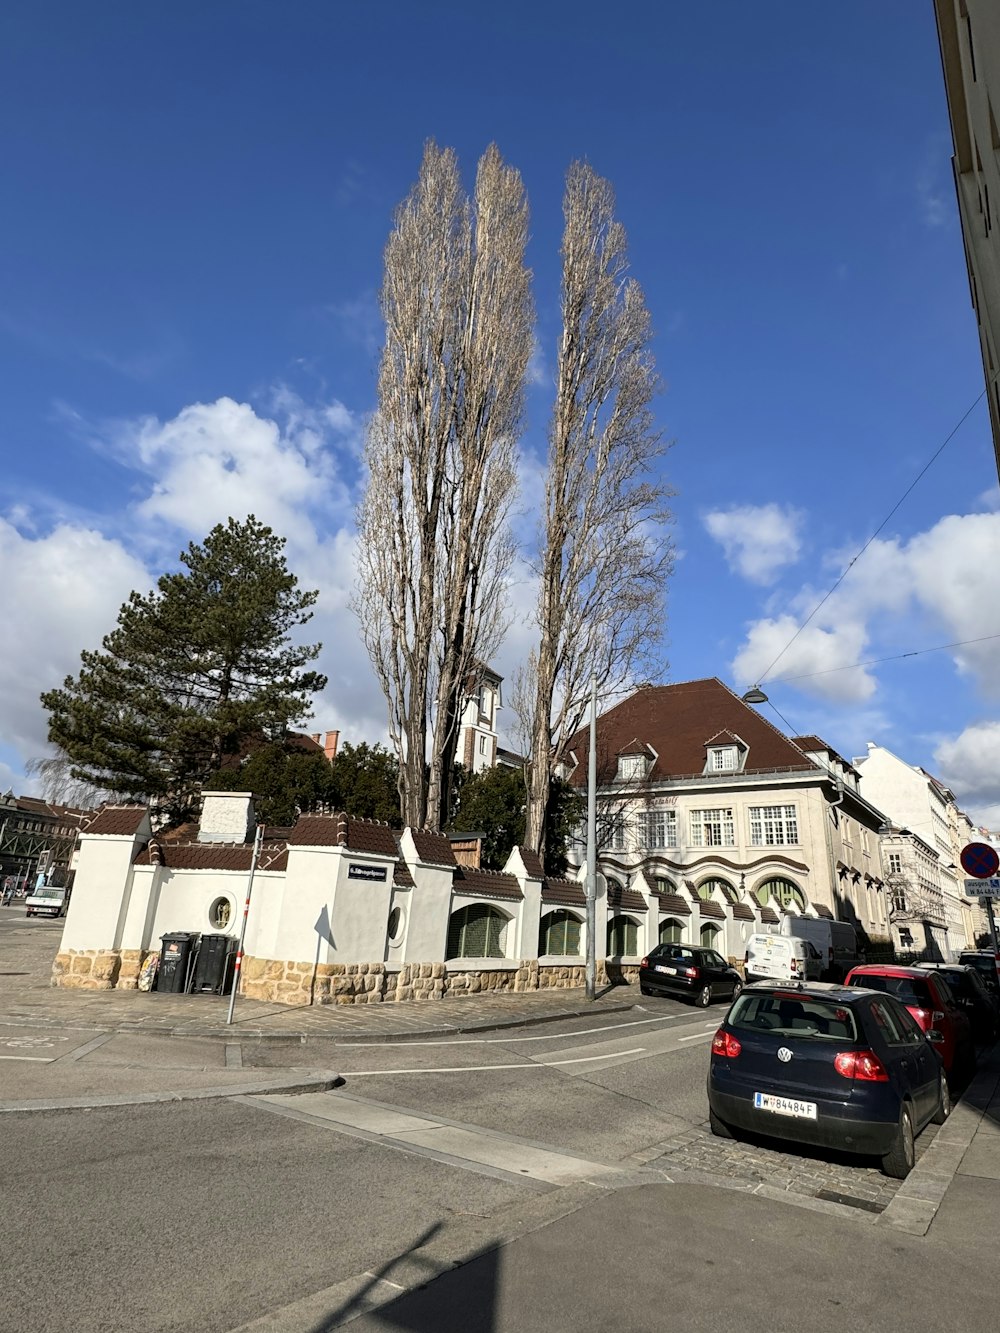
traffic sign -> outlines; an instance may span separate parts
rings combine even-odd
[[[986,879],[996,876],[1000,866],[1000,855],[995,847],[989,844],[981,842],[974,842],[965,846],[960,855],[961,866],[968,874],[978,879]]]
[[[1000,877],[992,877],[988,879],[964,879],[965,895],[970,897],[983,898],[1000,898]]]

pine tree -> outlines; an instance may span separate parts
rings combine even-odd
[[[101,652],[82,652],[80,673],[40,697],[49,715],[49,738],[71,759],[73,776],[107,790],[119,798],[149,801],[166,819],[181,820],[195,811],[204,780],[252,737],[268,740],[283,738],[290,723],[310,716],[310,696],[325,686],[325,676],[304,668],[317,657],[321,646],[291,643],[290,631],[310,620],[318,592],[302,592],[283,555],[284,541],[251,515],[242,523],[232,519],[215,527],[200,546],[193,543],[179,557],[186,569],[162,576],[151,594],[132,593],[119,612],[117,627],[104,639]]]

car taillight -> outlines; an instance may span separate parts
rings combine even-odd
[[[688,967],[679,970],[681,974],[690,978],[695,979],[699,976],[699,969],[696,967]]]
[[[836,1071],[844,1077],[864,1081],[873,1081],[884,1082],[888,1081],[888,1073],[881,1061],[873,1052],[861,1050],[841,1052],[835,1057],[834,1064]]]
[[[798,966],[796,958],[792,958],[790,962],[790,971],[792,975],[796,974],[798,970]]]
[[[712,1042],[712,1053],[732,1060],[740,1056],[742,1047],[738,1039],[724,1028],[720,1028],[716,1033]]]
[[[649,963],[648,957],[643,957],[640,961],[640,967],[644,968],[648,967]]]

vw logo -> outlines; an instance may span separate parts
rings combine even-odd
[[[778,1049],[777,1054],[778,1059],[783,1063],[787,1063],[791,1061],[793,1053],[789,1048],[783,1046]]]

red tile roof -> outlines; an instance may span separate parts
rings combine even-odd
[[[725,910],[721,905],[713,901],[699,900],[699,907],[700,916],[716,919],[725,920]]]
[[[466,867],[457,867],[452,887],[456,893],[481,897],[522,900],[523,894],[515,877],[504,873],[487,871]]]
[[[657,753],[648,776],[649,782],[704,773],[707,742],[722,730],[733,730],[749,748],[743,773],[780,770],[809,771],[816,767],[800,749],[716,677],[671,685],[643,687],[597,719],[598,780],[607,783],[616,775],[616,756],[637,737]],[[566,748],[575,752],[578,762],[569,780],[579,786],[586,784],[588,732],[581,729]]]
[[[779,924],[779,918],[772,908],[767,907],[761,908],[761,922],[767,924]]]
[[[393,882],[397,887],[411,888],[415,887],[415,882],[405,862],[397,861],[394,867]]]
[[[169,869],[210,870],[249,872],[253,845],[236,843],[160,842],[155,838],[134,858],[137,865],[163,864]],[[257,869],[262,872],[267,871],[281,872],[287,870],[287,847],[282,843],[264,843],[261,848]]]
[[[533,879],[544,879],[544,869],[538,852],[523,846],[518,848],[527,874]]]
[[[827,919],[834,920],[833,913],[830,908],[823,904],[813,902],[811,905],[817,916]]]
[[[541,897],[544,905],[553,905],[582,907],[586,905],[586,899],[584,887],[580,882],[572,880],[555,878],[543,880]]]
[[[340,846],[350,850],[397,858],[398,850],[394,833],[386,823],[355,818],[341,812],[330,815],[300,815],[288,838],[289,846],[333,847]]]
[[[692,909],[688,902],[678,894],[666,893],[662,893],[658,895],[660,910],[676,914],[691,915]]]
[[[737,903],[732,906],[733,919],[751,921],[755,920],[753,911],[751,907],[744,903]]]
[[[607,901],[609,906],[631,911],[643,912],[648,910],[648,905],[644,897],[636,891],[631,889],[626,889],[617,884],[609,883],[607,890]]]
[[[139,805],[105,806],[83,830],[89,834],[126,836],[136,834],[148,812],[148,807]]]
[[[432,865],[451,868],[458,865],[450,842],[447,836],[426,830],[411,830],[414,844],[420,861]]]

